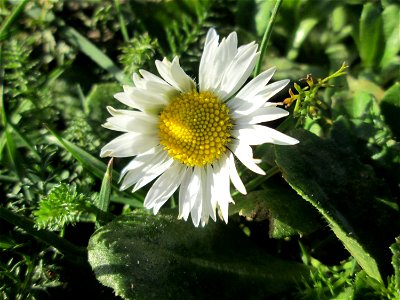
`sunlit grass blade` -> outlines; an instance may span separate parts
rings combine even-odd
[[[47,128],[52,135],[56,138],[56,142],[66,150],[77,160],[91,173],[99,179],[103,179],[104,174],[107,170],[107,165],[89,153],[58,135],[57,133],[47,126]],[[118,172],[113,171],[112,179],[119,178]],[[112,183],[116,185],[115,181]]]
[[[107,217],[106,213],[108,212],[108,206],[109,208],[111,190],[112,180],[113,162],[113,158],[111,158],[108,164],[107,169],[104,175],[99,196],[96,200],[95,204],[99,210],[99,212],[97,216],[97,220],[96,224],[98,227],[105,224],[107,221]]]
[[[64,36],[68,42],[77,47],[85,54],[89,57],[102,68],[106,70],[114,76],[118,81],[122,83],[126,83],[127,81],[124,74],[121,69],[118,68],[110,58],[85,37],[72,27],[68,26],[63,26],[61,31]]]
[[[100,179],[104,179],[104,175],[107,171],[107,165],[92,155],[69,141],[66,140],[61,137],[54,131],[48,127],[47,127],[51,134],[55,137],[56,141],[55,142],[66,150],[77,160],[91,173],[96,177]],[[114,188],[119,189],[118,180],[120,177],[120,173],[112,169],[111,184]],[[133,194],[129,196],[136,199],[136,201],[145,199],[139,190]]]

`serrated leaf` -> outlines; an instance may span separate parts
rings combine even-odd
[[[309,271],[306,266],[296,263],[285,261],[266,254],[264,250],[254,246],[237,226],[230,226],[220,223],[210,223],[204,228],[196,228],[189,222],[176,220],[176,213],[152,216],[146,211],[137,210],[132,214],[121,216],[95,232],[89,242],[88,251],[89,261],[99,282],[114,289],[115,293],[127,299],[195,299],[210,297],[217,299],[248,298],[249,294],[254,298],[261,298],[287,290],[303,277],[307,276]]]
[[[331,140],[324,140],[304,130],[296,130],[288,134],[300,140],[299,145],[287,147],[276,146],[276,160],[286,180],[304,199],[312,204],[322,215],[328,223],[338,238],[366,272],[370,276],[376,280],[382,282],[382,274],[387,274],[390,269],[388,265],[389,258],[387,250],[400,228],[399,220],[396,212],[378,201],[375,197],[379,189],[379,184],[371,168],[361,163],[355,154],[340,148]]]
[[[235,199],[235,206],[232,208],[241,215],[254,220],[262,220],[269,219],[270,223],[270,228],[269,233],[270,237],[279,239],[299,234],[308,234],[316,230],[320,225],[318,217],[313,208],[293,191],[287,188],[279,187],[273,187],[265,186],[263,190],[252,192],[247,195],[238,195]]]

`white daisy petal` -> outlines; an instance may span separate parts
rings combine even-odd
[[[206,200],[205,197],[207,193],[205,183],[206,185],[206,172],[204,168],[195,167],[199,170],[200,184],[200,186],[195,197],[194,203],[192,208],[191,211],[191,215],[192,221],[196,228],[199,224],[202,217],[203,203]]]
[[[251,147],[243,142],[234,139],[228,147],[235,155],[247,168],[256,173],[263,175],[265,175],[265,172],[259,167],[255,164],[253,157],[253,153]]]
[[[189,179],[186,179],[187,173],[185,177],[185,182],[186,186],[184,188],[182,183],[179,193],[179,203],[183,206],[182,210],[182,214],[179,215],[179,218],[187,219],[194,205],[198,191],[200,190],[201,184],[201,172],[200,168],[195,167]]]
[[[230,100],[229,99],[228,105],[232,111],[234,111],[233,117],[240,115],[247,115],[252,113],[261,107],[273,96],[283,89],[289,82],[289,80],[281,80],[268,85],[266,87],[259,91],[259,93],[251,97],[246,98],[242,97],[236,96]]]
[[[224,100],[227,99],[239,90],[248,78],[252,71],[255,65],[256,61],[260,54],[256,52],[258,47],[256,44],[241,53],[239,52],[235,57],[229,66],[226,70],[222,79],[220,87],[218,91],[214,91]]]
[[[273,106],[269,106],[267,107],[263,107],[248,115],[243,116],[239,114],[235,114],[236,118],[236,124],[254,124],[271,121],[284,117],[288,116],[289,112],[281,108]]]
[[[138,190],[152,181],[160,175],[170,168],[174,161],[172,158],[168,158],[170,159],[166,159],[143,170],[143,173],[137,182],[132,190],[132,192],[134,192]]]
[[[155,147],[148,151],[143,154],[139,155],[126,166],[122,171],[120,181],[123,178],[120,189],[122,190],[126,189],[140,181],[141,183],[145,182],[149,178],[155,178],[167,169],[172,163],[173,159],[169,157],[161,147]],[[137,190],[136,185],[133,191]]]
[[[230,153],[228,154],[229,162],[229,173],[231,181],[235,187],[239,192],[243,194],[247,194],[246,188],[245,187],[238,173],[235,165],[234,158],[232,153]]]
[[[149,209],[153,208],[153,213],[156,214],[164,203],[171,197],[180,184],[183,178],[185,168],[179,163],[175,163],[156,180],[153,185],[150,189],[145,198],[144,203],[144,207]]]
[[[216,221],[216,212],[217,202],[215,197],[214,196],[216,193],[216,188],[213,175],[214,174],[214,170],[212,166],[211,165],[207,165],[206,169],[207,195],[207,200],[205,201],[208,208],[208,213],[211,218],[215,221]],[[203,215],[204,214],[203,218],[208,220],[208,216],[206,216],[204,211]]]
[[[229,203],[233,203],[233,199],[231,197],[230,192],[229,169],[229,164],[227,163],[227,159],[226,155],[222,155],[224,156],[216,163],[217,167],[214,174],[214,178],[217,188],[218,186],[217,202],[219,209],[220,214],[225,222],[228,223],[228,213]]]
[[[293,145],[298,143],[298,140],[290,137],[278,131],[268,127],[259,125],[242,125],[239,129],[231,131],[233,136],[249,145],[258,145],[266,143],[272,143],[280,145]]]
[[[179,191],[179,214],[178,218],[180,219],[182,218],[186,221],[191,211],[190,198],[188,202],[186,197],[188,192],[188,187],[192,177],[193,172],[193,168],[186,168],[186,170]]]
[[[134,156],[147,151],[152,148],[156,146],[159,142],[157,135],[141,134],[129,132],[119,136],[104,146],[101,150],[100,157],[108,157],[106,156],[114,157],[125,157]]]
[[[136,111],[137,115],[127,114],[122,114],[108,118],[106,123],[102,125],[102,126],[111,130],[127,132],[136,132],[150,134],[157,134],[158,130],[157,126],[158,122],[157,118],[153,116],[148,115],[142,112]]]
[[[180,66],[178,57],[175,57],[171,63],[165,57],[163,61],[156,61],[156,65],[157,69],[160,74],[164,79],[166,81],[177,89],[182,92],[187,92],[192,90],[195,88],[195,84],[191,78],[186,74]]]
[[[210,75],[209,69],[213,67],[213,64],[215,53],[218,47],[218,41],[219,37],[214,29],[210,29],[207,34],[204,49],[201,58],[199,66],[199,84],[200,90],[208,90],[212,82],[209,73]]]
[[[277,68],[273,67],[261,73],[244,86],[238,93],[237,96],[239,98],[243,98],[247,99],[253,97],[261,92],[265,87],[272,77],[276,70],[276,69]]]

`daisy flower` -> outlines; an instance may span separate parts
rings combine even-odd
[[[133,86],[123,86],[123,92],[117,93],[114,97],[133,110],[118,110],[111,107],[107,108],[111,116],[103,126],[108,129],[123,132],[122,134],[104,146],[101,151],[101,157],[134,157],[121,172],[121,191],[133,186],[133,193],[155,179],[144,200],[144,206],[156,214],[162,206],[179,187],[179,217],[187,221],[189,213],[195,226],[207,224],[210,216],[215,222],[217,207],[223,221],[228,222],[228,205],[233,202],[230,191],[230,181],[241,194],[246,194],[246,189],[238,174],[235,164],[235,157],[250,170],[261,175],[266,174],[256,163],[251,146],[266,143],[285,145],[293,145],[299,141],[273,129],[259,124],[286,116],[288,112],[267,101],[286,86],[290,80],[283,80],[268,84],[275,71],[275,67],[267,70],[245,84],[252,71],[259,56],[258,45],[254,42],[238,47],[237,34],[234,32],[219,42],[219,37],[214,29],[210,29],[207,34],[199,68],[198,86],[185,72],[180,66],[178,56],[171,61],[166,59],[155,62],[160,77],[142,69],[138,74],[133,74]]]

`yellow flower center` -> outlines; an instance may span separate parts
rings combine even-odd
[[[160,144],[164,146],[164,150],[168,152],[169,156],[189,166],[201,166],[212,163],[220,157],[226,151],[226,146],[230,140],[230,130],[232,126],[228,107],[216,96],[210,92],[202,92],[193,91],[177,95],[164,109],[160,115],[159,132]]]

